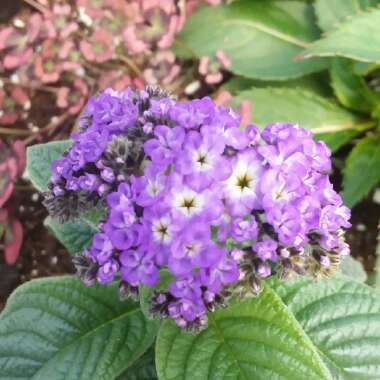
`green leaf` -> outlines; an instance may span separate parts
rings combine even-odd
[[[360,12],[376,5],[379,2],[376,0],[316,0],[315,5],[315,9],[318,21],[318,24],[323,31],[328,31],[336,27],[343,21],[350,16],[354,15]]]
[[[353,66],[355,61],[341,58],[337,58],[332,61],[330,72],[331,76],[331,84],[338,99],[343,105],[356,111],[366,113],[370,113],[376,107],[380,107],[380,96],[371,91],[362,77],[355,74]]]
[[[299,58],[324,57],[338,56],[366,62],[380,62],[380,9],[374,9],[369,12],[364,12],[353,17],[340,25],[338,29],[328,32],[325,37],[315,42],[300,55]]]
[[[156,336],[157,323],[146,320],[139,309],[139,305],[130,301],[120,302],[117,296],[117,285],[85,287],[77,278],[67,276],[34,280],[18,288],[10,298],[0,318],[0,379],[9,380],[13,379],[70,380],[87,379],[110,380],[116,377],[135,362],[152,344]]]
[[[369,136],[362,139],[351,151],[346,161],[346,166],[343,174],[343,197],[346,204],[351,207],[361,200],[380,180],[380,135],[375,136]]]
[[[27,148],[27,172],[32,183],[39,191],[46,191],[48,190],[47,186],[51,175],[51,165],[52,161],[59,159],[62,155],[71,145],[73,141],[66,140],[61,141],[56,141],[44,144],[35,145]]]
[[[223,89],[228,91],[235,95],[242,91],[251,89],[252,87],[259,88],[271,87],[282,88],[299,88],[311,91],[322,96],[332,96],[334,95],[330,87],[330,78],[326,72],[325,72],[308,75],[300,78],[283,81],[264,81],[246,78],[239,76],[234,76],[233,78],[223,85]]]
[[[265,127],[267,124],[275,122],[287,122],[298,123],[301,127],[308,128],[315,133],[317,138],[321,138],[329,145],[332,150],[336,150],[350,140],[368,126],[360,123],[357,117],[348,111],[340,107],[332,101],[322,97],[310,91],[302,89],[282,88],[252,88],[251,90],[241,92],[234,100],[233,104],[238,105],[242,100],[247,99],[251,101],[253,105],[253,122],[260,127]]]
[[[83,221],[95,230],[98,230],[98,224],[103,220],[106,218],[107,212],[106,208],[95,208],[85,213],[80,217],[82,221]]]
[[[314,25],[312,6],[305,3],[294,1],[268,1],[244,0],[235,2],[228,6],[204,7],[198,10],[187,22],[184,29],[177,38],[178,53],[188,58],[193,56],[197,57],[208,56],[214,59],[216,51],[222,48],[231,61],[231,65],[228,69],[233,73],[261,80],[282,80],[299,77],[310,73],[320,71],[327,67],[324,60],[316,60],[297,62],[293,59],[313,41],[320,36]]]
[[[192,334],[181,331],[172,321],[162,322],[157,339],[156,350],[156,365],[160,380],[204,379],[257,380],[279,379],[288,380],[316,380],[331,379],[327,370],[317,352],[299,324],[289,312],[277,295],[269,288],[265,288],[259,297],[233,303],[227,309],[223,309],[209,315],[209,327],[197,335]]]
[[[340,265],[341,272],[346,276],[360,282],[366,282],[367,278],[367,275],[364,269],[362,264],[357,260],[351,256],[346,256],[342,258]]]
[[[135,363],[129,368],[120,376],[116,380],[158,380],[155,366],[154,349],[151,349],[146,353]]]
[[[316,347],[321,357],[329,367],[331,374],[331,379],[338,380],[376,380],[380,378],[380,298],[376,291],[365,285],[344,277],[325,280],[318,283],[305,279],[292,282],[277,282],[275,289],[289,310],[299,322]]]
[[[74,254],[82,252],[86,248],[91,244],[92,238],[95,232],[95,230],[85,223],[80,221],[61,223],[56,219],[50,218],[52,217],[47,217],[44,222],[44,225],[51,230],[54,235],[66,248],[70,253]]]

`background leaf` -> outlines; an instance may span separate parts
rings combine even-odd
[[[274,292],[270,288],[265,288],[259,297],[235,303],[227,308],[216,312],[209,315],[209,327],[205,330],[196,335],[183,332],[171,321],[163,322],[159,331],[156,348],[156,365],[160,380],[205,379],[217,380],[222,379],[262,379],[317,380],[330,379],[317,353],[295,319],[287,310],[285,306]]]
[[[91,244],[92,238],[95,232],[95,230],[85,223],[80,221],[61,223],[57,220],[50,217],[47,217],[44,222],[45,226],[51,230],[54,235],[66,248],[70,253],[74,254],[82,252],[86,248]]]
[[[315,345],[328,366],[334,380],[376,380],[380,378],[380,299],[377,292],[365,285],[346,278],[326,279],[318,283],[305,279],[292,282],[277,282],[275,289],[289,309],[294,315]]]
[[[319,33],[315,26],[312,6],[306,3],[294,1],[270,1],[244,0],[235,2],[228,6],[204,7],[191,16],[176,41],[179,48],[179,53],[188,58],[192,56],[200,57],[205,55],[214,57],[217,50],[222,48],[232,62],[229,68],[233,73],[262,80],[281,80],[298,77],[326,68],[326,62],[318,59],[310,61],[297,62],[293,59],[297,55],[313,41],[319,37]]]
[[[46,191],[48,190],[47,186],[51,175],[51,164],[53,160],[59,159],[62,155],[71,145],[73,141],[67,140],[57,141],[42,144],[38,144],[27,148],[27,173],[33,185],[40,191]]]
[[[155,338],[157,323],[146,320],[139,309],[139,305],[130,301],[120,302],[117,296],[117,285],[85,287],[79,280],[73,277],[59,277],[35,280],[19,287],[9,299],[7,305],[0,318],[0,379],[33,379],[76,380],[81,379],[112,380],[138,359],[151,345]]]
[[[334,103],[329,99],[324,98],[310,91],[298,88],[294,89],[290,88],[253,88],[250,90],[244,91],[234,98],[233,105],[238,105],[242,100],[247,99],[251,101],[253,110],[253,122],[260,127],[265,127],[267,124],[275,122],[289,122],[298,123],[301,127],[310,129],[317,134],[317,138],[323,139],[330,147],[332,150],[336,150],[350,140],[368,126],[361,124],[356,116]],[[331,133],[320,133],[331,129]]]
[[[337,27],[343,21],[350,16],[358,13],[362,10],[365,10],[376,5],[379,2],[376,0],[315,0],[315,9],[318,21],[318,24],[323,31],[328,31]]]
[[[330,79],[328,73],[322,72],[304,76],[300,78],[281,81],[264,81],[252,79],[240,76],[235,76],[223,85],[222,89],[230,92],[235,95],[245,90],[249,90],[252,88],[263,88],[267,87],[286,88],[299,88],[308,90],[322,96],[334,96],[330,86]]]
[[[344,170],[343,183],[343,197],[346,204],[351,207],[361,200],[380,180],[380,135],[375,136],[369,136],[360,140],[350,153],[346,161],[346,165]]]
[[[343,105],[358,112],[369,113],[376,107],[380,107],[380,99],[379,95],[370,90],[363,78],[354,72],[354,61],[342,58],[337,58],[332,60],[330,72],[331,76],[331,84],[338,99]]]
[[[376,62],[380,61],[380,9],[374,9],[369,12],[358,14],[343,23],[335,30],[328,32],[325,37],[315,42],[300,55],[300,58],[323,57],[339,56],[349,58],[360,61],[369,62]]]

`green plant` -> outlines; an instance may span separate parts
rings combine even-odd
[[[250,100],[253,107],[253,122],[263,128],[268,122],[283,121],[296,122],[313,130],[316,135],[326,141],[333,151],[352,141],[356,142],[346,161],[343,183],[343,196],[348,206],[353,206],[365,196],[380,181],[380,130],[379,126],[380,114],[380,49],[380,17],[379,0],[318,0],[309,2],[295,1],[259,1],[241,0],[225,6],[201,9],[189,19],[183,31],[178,35],[176,43],[178,55],[188,59],[206,56],[213,57],[221,46],[231,62],[227,69],[236,76],[224,87],[234,95],[233,104],[238,104],[244,99]]]

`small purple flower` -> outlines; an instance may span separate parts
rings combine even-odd
[[[258,257],[262,260],[265,261],[270,260],[274,262],[277,261],[277,249],[278,245],[274,240],[270,239],[266,239],[256,243],[252,246],[252,249],[257,256]]]
[[[235,282],[239,279],[240,275],[239,268],[236,261],[226,255],[220,260],[218,264],[206,268],[202,268],[200,272],[202,283],[203,285],[207,286],[208,290],[217,293],[221,290],[223,286],[231,284]]]
[[[116,274],[119,270],[119,265],[116,260],[110,259],[110,260],[100,267],[97,274],[97,278],[98,282],[102,284],[106,284],[111,282],[113,281]]]
[[[140,250],[129,250],[121,252],[119,259],[121,266],[121,278],[129,283],[134,286],[139,286],[137,285],[142,284],[150,286],[154,286],[157,282],[159,278],[159,273],[152,256]]]
[[[258,226],[256,221],[254,217],[253,217],[248,220],[245,220],[241,218],[237,218],[233,220],[231,230],[231,236],[235,241],[240,242],[251,240],[256,240],[258,235]]]

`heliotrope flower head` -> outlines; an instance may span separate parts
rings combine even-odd
[[[260,280],[274,274],[284,278],[292,274],[311,274],[316,277],[328,275],[337,269],[340,257],[350,252],[343,238],[343,229],[349,227],[350,210],[343,205],[340,197],[333,189],[328,177],[331,167],[330,152],[324,143],[314,141],[311,132],[292,124],[279,123],[268,125],[261,133],[253,124],[241,129],[239,116],[234,110],[216,106],[209,97],[185,102],[178,102],[160,89],[151,87],[140,91],[127,90],[122,92],[107,90],[90,100],[79,122],[80,132],[73,135],[73,145],[63,157],[53,163],[50,189],[45,202],[51,212],[64,220],[77,215],[95,204],[107,210],[90,247],[75,259],[79,274],[86,284],[111,282],[120,274],[120,291],[123,298],[128,292],[135,297],[139,285],[156,286],[163,271],[169,272],[171,280],[166,288],[155,292],[151,302],[151,311],[159,316],[172,318],[183,329],[197,330],[207,325],[207,312],[225,304],[232,295],[245,296],[249,293],[257,294],[260,290]]]

